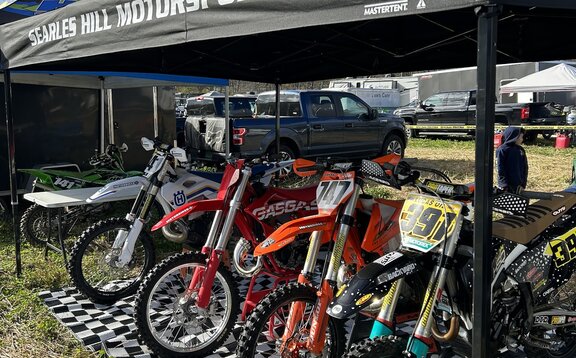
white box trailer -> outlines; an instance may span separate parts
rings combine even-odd
[[[418,98],[418,79],[414,77],[368,77],[366,78],[351,78],[332,80],[329,85],[329,89],[334,90],[342,90],[353,93],[361,98],[371,106],[378,109],[382,112],[391,112],[396,108],[408,104],[414,99]]]

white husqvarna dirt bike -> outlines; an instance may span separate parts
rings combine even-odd
[[[142,144],[145,150],[155,150],[143,176],[127,178],[107,184],[86,201],[96,203],[121,192],[139,190],[131,210],[124,218],[111,218],[100,221],[84,231],[72,249],[68,269],[72,279],[78,290],[94,302],[103,303],[113,303],[120,299],[135,293],[142,279],[155,263],[155,249],[150,235],[145,225],[148,221],[153,207],[157,206],[163,215],[189,202],[215,197],[221,178],[221,174],[196,171],[192,172],[180,167],[175,163],[188,164],[185,149],[177,148],[142,137]],[[162,229],[162,234],[168,240],[179,243],[196,242],[201,245],[204,237],[194,238],[208,224],[202,225],[203,218],[200,213],[197,218],[187,218],[185,222],[177,221]],[[195,219],[198,231],[194,226],[190,219]]]

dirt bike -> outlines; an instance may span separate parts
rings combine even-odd
[[[110,143],[102,153],[96,154],[90,159],[89,164],[94,168],[84,171],[63,170],[56,167],[47,167],[35,169],[19,169],[18,171],[35,177],[32,186],[32,192],[40,190],[50,191],[74,189],[101,186],[116,180],[142,174],[138,171],[124,171],[122,153],[127,151],[128,147],[124,144],[120,147]],[[49,229],[48,210],[34,203],[23,213],[20,223],[20,228],[23,238],[34,245],[45,245]],[[102,207],[95,208],[75,207],[67,211],[62,218],[64,225],[70,227],[78,220],[93,214],[95,209],[101,211]]]
[[[381,331],[351,349],[346,357],[425,357],[440,343],[449,345],[452,352],[464,357],[471,357],[472,307],[472,225],[470,215],[473,192],[467,185],[428,182],[421,186],[425,194],[409,194],[402,209],[401,220],[402,249],[385,255],[360,271],[330,305],[328,312],[332,317],[343,318],[361,309],[367,301],[386,295],[391,296],[395,286],[402,280],[407,283],[421,270],[433,269],[415,329],[408,339],[394,336],[389,326],[382,329],[382,321],[373,328]],[[546,193],[524,191],[521,195],[505,192],[494,196],[494,210],[507,215],[493,223],[493,247],[492,270],[490,356],[495,357],[506,351],[516,351],[521,344],[529,357],[574,357],[576,353],[576,282],[573,273],[576,263],[574,256],[575,239],[576,195],[568,192]],[[529,206],[529,198],[540,200]]]
[[[142,176],[126,178],[107,184],[86,200],[91,204],[96,204],[122,192],[134,191],[138,193],[130,211],[125,218],[118,217],[102,220],[86,229],[75,243],[71,251],[68,270],[77,289],[94,302],[110,304],[135,293],[143,278],[156,263],[156,253],[152,238],[146,225],[155,212],[163,215],[187,203],[213,197],[219,186],[221,174],[187,170],[177,165],[176,160],[182,165],[188,164],[185,150],[181,148],[174,148],[157,140],[142,138],[142,144],[145,150],[154,152]],[[191,247],[198,243],[198,236],[206,222],[198,215],[195,219],[196,228],[176,221],[161,232],[167,240],[181,244],[189,242]]]
[[[299,175],[309,175],[318,170],[325,170],[317,190],[318,215],[301,218],[284,224],[255,249],[254,256],[269,254],[295,240],[299,235],[312,233],[305,266],[296,283],[291,283],[274,291],[262,300],[250,315],[240,337],[236,352],[239,357],[269,356],[274,354],[284,357],[297,357],[306,354],[313,356],[340,357],[346,344],[343,323],[330,318],[324,313],[336,290],[359,269],[378,256],[395,249],[399,244],[399,228],[397,224],[403,201],[379,199],[361,193],[366,180],[381,181],[372,172],[386,163],[397,163],[401,157],[392,154],[369,161],[363,161],[361,166],[339,163],[326,163],[320,164],[300,159],[294,167],[294,172]],[[330,243],[327,262],[323,270],[320,287],[316,288],[311,282],[320,247],[323,243]],[[413,307],[417,307],[418,298],[412,296],[408,288],[402,309],[403,313],[414,313]],[[402,184],[396,183],[398,189]]]
[[[270,289],[258,290],[257,279],[263,275],[270,277],[275,287],[296,277],[303,264],[305,246],[296,244],[288,245],[281,250],[254,261],[249,254],[255,246],[269,235],[281,224],[303,215],[309,215],[317,211],[315,200],[316,186],[293,189],[274,188],[269,185],[275,174],[284,172],[294,161],[260,164],[238,160],[227,163],[217,198],[187,204],[164,217],[153,229],[158,229],[192,214],[211,212],[214,216],[207,239],[200,253],[191,252],[178,254],[166,259],[156,266],[145,279],[137,293],[134,314],[139,339],[161,357],[204,357],[220,347],[230,334],[236,322],[240,307],[240,300],[237,281],[226,266],[228,243],[238,238],[234,247],[232,262],[236,272],[242,276],[251,278],[241,315],[241,320]]]

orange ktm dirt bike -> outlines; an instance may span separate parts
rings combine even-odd
[[[250,314],[239,340],[236,352],[239,357],[269,356],[288,357],[339,357],[343,353],[346,342],[343,322],[327,316],[326,310],[338,287],[344,284],[349,277],[381,253],[388,252],[399,246],[399,215],[403,202],[373,198],[362,193],[365,180],[370,179],[399,189],[404,184],[391,175],[377,176],[373,173],[384,172],[383,166],[392,170],[400,160],[399,156],[391,154],[369,161],[364,159],[359,167],[351,164],[320,164],[300,159],[294,164],[294,172],[301,176],[314,174],[317,170],[325,170],[316,192],[318,209],[318,214],[294,220],[281,226],[255,249],[254,257],[269,254],[293,242],[299,235],[312,233],[304,267],[296,282],[280,287],[266,296]],[[404,320],[409,320],[417,317],[420,298],[415,296],[423,292],[423,286],[416,288],[407,287],[399,312],[406,313]],[[311,282],[314,269],[317,263],[320,246],[325,243],[330,243],[326,262],[323,269],[320,287],[314,287]],[[374,302],[374,309],[380,308],[379,302]],[[415,178],[403,178],[408,183]],[[443,173],[437,172],[441,177],[446,178]],[[403,321],[398,315],[397,320]]]

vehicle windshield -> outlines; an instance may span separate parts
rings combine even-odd
[[[199,99],[188,104],[187,113],[190,115],[213,115],[219,117],[224,117],[224,106],[225,98],[206,98],[202,99]],[[229,97],[229,105],[230,117],[252,117],[255,105],[255,98],[247,98]]]
[[[301,116],[300,99],[299,94],[281,94],[280,112],[280,116],[295,117]],[[276,97],[274,93],[270,95],[261,95],[257,98],[256,103],[256,114],[260,116],[276,116]]]

